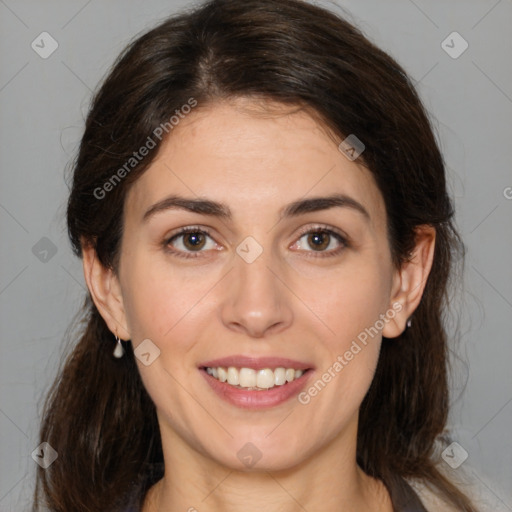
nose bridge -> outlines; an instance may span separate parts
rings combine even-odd
[[[256,251],[250,246],[247,259],[239,254],[236,259],[235,270],[239,285],[239,293],[243,293],[247,299],[251,298],[256,299],[260,296],[265,296],[266,302],[275,301],[277,300],[276,279],[270,268],[276,265],[270,248],[261,251],[261,253],[255,255]],[[241,244],[237,250],[237,253],[243,252]]]
[[[263,336],[270,328],[277,330],[286,328],[292,320],[292,313],[285,287],[277,279],[274,272],[281,267],[270,246],[264,248],[254,237],[247,237],[237,246],[231,283],[222,310],[222,318],[225,325],[232,329],[243,330],[248,334],[255,337]]]

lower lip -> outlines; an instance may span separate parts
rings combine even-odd
[[[283,403],[295,396],[304,388],[310,376],[313,372],[311,369],[307,371],[299,378],[280,386],[276,386],[265,391],[253,390],[251,391],[237,388],[227,383],[221,382],[207,373],[205,369],[200,369],[200,371],[213,390],[223,399],[229,403],[240,408],[249,409],[266,409]]]

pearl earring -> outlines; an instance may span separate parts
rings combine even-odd
[[[118,358],[122,358],[125,352],[120,339],[117,335],[115,335],[116,341],[117,341],[116,346],[113,352],[114,357],[120,359]]]

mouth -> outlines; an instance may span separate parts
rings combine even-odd
[[[237,389],[241,389],[251,391],[265,391],[275,387],[282,387],[298,379],[311,370],[310,368],[300,369],[281,367],[257,369],[246,367],[237,368],[233,366],[225,367],[220,366],[214,367],[207,366],[199,368],[221,383],[225,383]]]
[[[306,385],[314,371],[314,366],[310,363],[301,362],[285,358],[270,357],[262,358],[257,358],[242,356],[234,356],[202,363],[198,368],[212,391],[221,399],[237,407],[247,409],[264,409],[282,404],[298,394]]]

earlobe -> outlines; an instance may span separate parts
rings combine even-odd
[[[118,279],[113,270],[105,267],[99,260],[94,247],[89,245],[82,248],[84,277],[88,288],[95,305],[112,333],[125,340],[130,339],[130,334],[127,327],[126,318],[121,291]]]
[[[416,227],[416,239],[415,246],[409,259],[395,273],[393,284],[391,303],[397,312],[393,319],[386,324],[382,333],[385,338],[394,338],[400,335],[406,328],[407,324],[420,302],[431,270],[434,256],[436,230],[433,226],[426,225]]]

